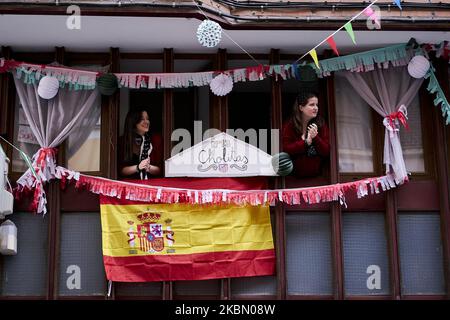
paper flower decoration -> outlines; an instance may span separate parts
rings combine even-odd
[[[118,87],[118,81],[115,75],[113,74],[108,73],[101,75],[97,80],[97,86],[99,90],[102,95],[110,96],[110,95],[114,94],[114,93]]]
[[[424,77],[427,73],[430,67],[430,62],[423,56],[420,55],[413,57],[409,63],[407,68],[409,73],[411,77],[419,79]]]
[[[213,93],[218,96],[224,96],[228,94],[232,90],[233,86],[233,81],[231,77],[227,75],[222,73],[215,77],[210,83],[210,88]]]
[[[44,76],[40,81],[38,87],[38,94],[41,98],[46,99],[51,99],[57,95],[59,88],[59,82],[57,78],[49,76]]]
[[[221,26],[217,23],[213,21],[209,20],[204,20],[199,26],[197,30],[197,38],[201,45],[211,48],[217,46],[221,40],[221,36],[222,30]]]

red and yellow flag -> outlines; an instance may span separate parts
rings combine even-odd
[[[275,270],[275,255],[269,209],[269,206],[252,206],[240,207],[233,205],[226,206],[220,205],[164,204],[150,204],[100,196],[104,266],[108,280],[123,282],[135,282],[189,280],[199,280],[219,278],[272,275]]]

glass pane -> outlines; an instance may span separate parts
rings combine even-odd
[[[407,130],[403,127],[400,128],[400,138],[407,171],[412,172],[424,172],[425,170],[423,150],[420,106],[419,95],[417,94],[411,103],[408,108],[408,118],[409,130]]]
[[[9,256],[2,256],[3,263],[1,271],[0,291],[2,296],[45,296],[47,289],[47,279],[48,265],[47,261],[48,249],[48,217],[43,218],[29,213],[15,213],[7,217],[14,222],[17,228],[17,255]]]
[[[389,276],[389,262],[384,215],[381,213],[348,213],[343,215],[343,233],[345,285],[345,289],[346,295],[376,295],[383,294],[387,295],[390,293]]]
[[[440,221],[440,217],[438,213],[426,213],[420,214],[404,213],[399,215],[398,220],[399,245],[402,293],[405,294],[445,294],[445,283],[443,265],[443,251],[441,239]]]
[[[238,82],[233,85],[233,89],[228,95],[229,99],[228,104],[229,129],[234,129],[237,137],[242,140],[245,139],[246,142],[253,145],[270,154],[271,149],[269,132],[266,134],[259,134],[259,129],[268,130],[271,128],[270,120],[271,108],[271,83],[269,78],[260,81],[248,82]],[[256,64],[251,60],[228,60],[228,69],[239,68],[245,66],[251,66]],[[268,64],[268,61],[262,60],[261,64]],[[244,135],[240,134],[239,128],[243,130]]]
[[[328,295],[333,293],[332,282],[333,277],[332,266],[330,216],[326,213],[307,214],[288,214],[286,217],[286,260],[287,286],[288,294],[315,295]]]
[[[67,213],[62,215],[61,220],[60,268],[59,285],[59,294],[64,296],[85,295],[106,295],[106,279],[102,256],[102,235],[100,217],[99,213],[82,213]]]
[[[162,282],[138,283],[123,283],[115,282],[114,284],[115,288],[115,292],[116,296],[162,296]]]
[[[213,280],[188,281],[178,281],[174,282],[174,295],[203,295],[216,296],[220,296],[220,290],[221,284],[220,280],[213,279]]]
[[[83,126],[86,130],[81,129],[78,133],[73,134],[68,137],[66,152],[66,161],[69,169],[77,171],[89,172],[90,171],[100,171],[100,150],[101,116],[99,116],[95,124],[90,123],[93,119],[86,119]]]
[[[276,295],[276,276],[264,276],[262,277],[255,277],[239,278],[235,278],[231,279],[231,289],[232,295]]]
[[[14,136],[13,140],[14,145],[27,154],[31,159],[34,154],[39,150],[40,146],[30,128],[28,121],[25,116],[25,113],[20,102],[19,96],[16,93],[15,104],[14,129]],[[20,156],[18,152],[13,148],[12,165],[12,171],[17,172],[25,172],[28,168],[24,160]]]
[[[341,73],[336,71],[334,81],[335,88],[336,120],[337,124],[338,144],[339,170],[341,173],[360,172],[374,172],[373,164],[372,141],[372,123],[371,108],[359,95]]]
[[[210,90],[209,86],[204,86],[200,87],[178,88],[172,90],[173,94],[174,114],[174,130],[182,129],[182,131],[176,133],[177,141],[173,141],[175,145],[181,142],[185,148],[176,150],[181,152],[186,148],[189,141],[189,147],[193,146],[197,142],[201,141],[204,131],[210,127],[209,118],[210,114],[209,110],[210,104]],[[206,59],[202,60],[193,60],[195,59],[183,60],[178,59],[174,61],[174,72],[198,72],[211,71],[212,61]],[[190,138],[184,135],[185,130],[189,130]],[[194,130],[194,121],[197,121],[195,125],[200,127]],[[194,141],[194,134],[198,135],[196,138]],[[182,138],[177,134],[183,134]]]
[[[101,108],[101,96],[100,94],[95,102],[96,111],[94,115],[85,119],[84,119],[79,127],[74,128],[72,134],[68,136],[65,156],[66,158],[67,167],[72,170],[86,172],[93,172],[100,171],[100,160]],[[73,65],[72,67],[85,70],[93,71],[108,72],[109,65],[104,67],[97,65]]]

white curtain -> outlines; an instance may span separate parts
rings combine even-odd
[[[335,73],[334,78],[336,113],[338,142],[339,172],[357,172],[359,173],[366,172],[370,173],[374,171],[372,148],[372,112],[366,102],[357,94],[353,88],[341,73]]]
[[[406,65],[399,67],[391,67],[387,69],[377,69],[373,71],[363,73],[349,72],[343,72],[344,75],[360,96],[375,110],[383,117],[383,123],[386,127],[385,131],[384,152],[384,162],[386,166],[386,173],[392,173],[397,183],[402,183],[408,179],[399,136],[400,124],[397,118],[394,122],[388,120],[389,116],[395,113],[400,112],[407,116],[406,110],[418,91],[424,79],[417,79],[413,78],[408,74]]]
[[[40,98],[37,92],[38,84],[24,84],[23,81],[14,77],[15,84],[19,98],[32,131],[41,147],[53,148],[58,146],[66,139],[68,135],[82,130],[86,130],[86,124],[90,124],[94,126],[100,113],[100,104],[97,99],[101,99],[98,90],[82,90],[76,91],[65,88],[60,88],[56,97],[52,99],[48,100]],[[89,121],[85,119],[95,118],[95,120]]]
[[[21,80],[14,77],[16,89],[27,120],[33,133],[41,148],[38,151],[33,157],[34,166],[41,170],[37,172],[42,181],[47,181],[55,177],[56,171],[56,166],[53,152],[49,152],[50,148],[57,148],[70,134],[75,134],[81,139],[86,139],[97,121],[100,111],[100,95],[98,89],[90,90],[81,90],[77,91],[64,88],[60,88],[57,95],[53,99],[47,100],[41,98],[37,92],[38,84],[26,84]],[[17,182],[19,185],[31,188],[35,187],[37,183],[30,171],[29,169]],[[46,212],[45,205],[45,195],[42,188],[38,206],[38,212]],[[40,157],[46,163],[42,167],[37,162]],[[93,127],[87,128],[87,124]]]

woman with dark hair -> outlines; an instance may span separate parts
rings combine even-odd
[[[161,174],[162,152],[161,136],[157,134],[150,134],[150,122],[148,112],[143,109],[129,111],[125,119],[124,136],[120,138],[119,145],[119,170],[120,176],[135,179],[147,179],[151,176],[157,176]]]
[[[329,131],[324,121],[318,114],[318,95],[310,93],[299,93],[294,104],[291,118],[283,125],[282,136],[283,151],[290,155],[294,165],[294,174],[298,177],[310,177],[320,175],[322,164],[324,158],[328,157],[330,149],[329,144]]]

